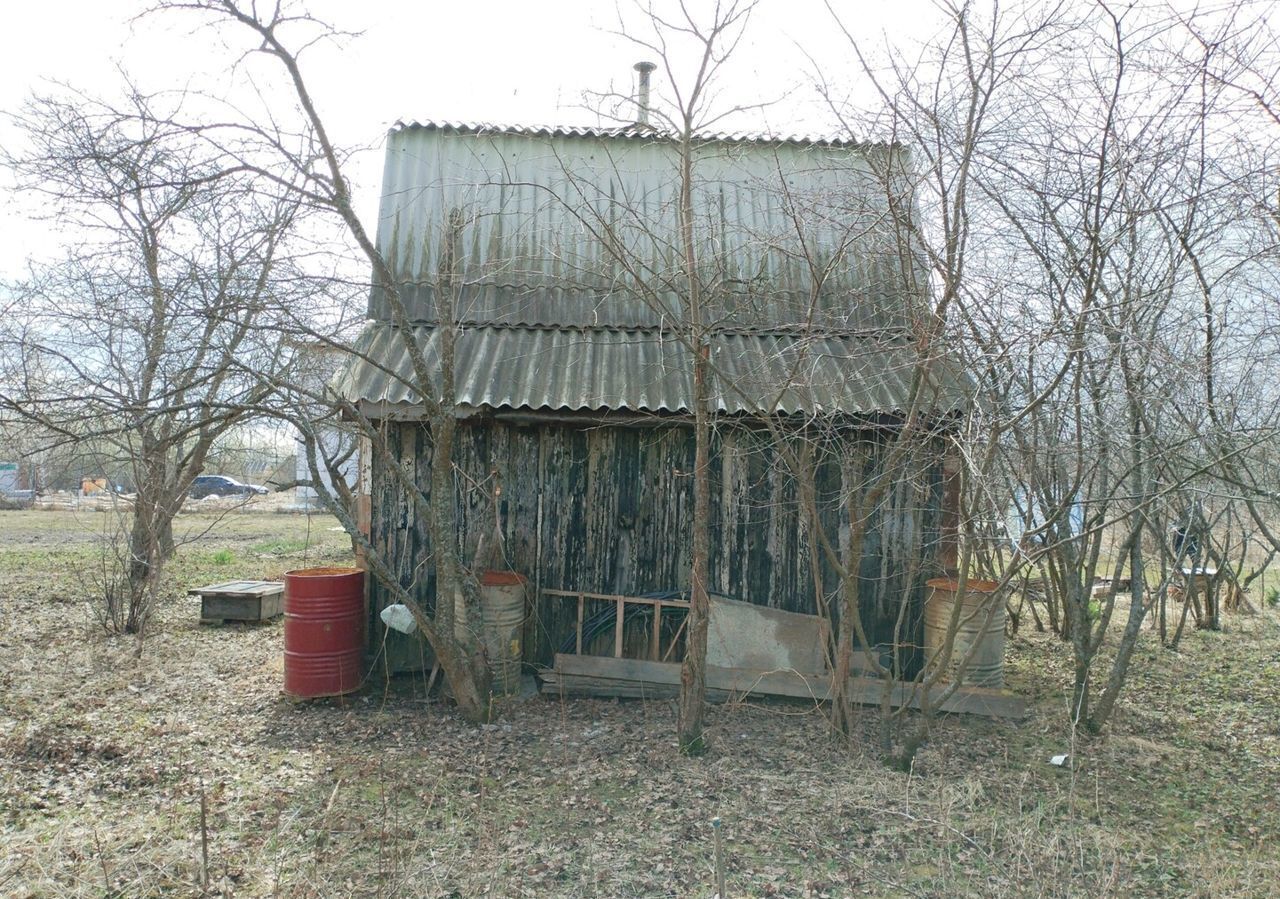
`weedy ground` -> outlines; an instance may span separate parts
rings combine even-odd
[[[722,818],[729,896],[1272,896],[1280,892],[1280,627],[1275,613],[1228,618],[1223,633],[1192,633],[1173,654],[1146,633],[1113,725],[1102,739],[1073,739],[1066,716],[1069,653],[1049,637],[1024,632],[1010,641],[1008,683],[1030,700],[1031,714],[1019,725],[959,717],[944,719],[910,775],[889,771],[875,759],[875,709],[865,710],[866,737],[849,748],[829,739],[823,709],[793,703],[735,703],[711,709],[709,754],[688,760],[674,750],[674,709],[666,702],[530,699],[511,703],[495,725],[475,730],[423,693],[422,678],[374,679],[346,699],[296,703],[281,696],[282,624],[202,627],[187,588],[219,579],[275,577],[291,568],[350,560],[350,545],[330,518],[274,514],[184,515],[179,530],[188,538],[172,568],[168,594],[139,656],[133,638],[108,637],[96,626],[91,606],[105,513],[5,512],[0,514],[0,896],[708,897],[715,887],[711,818]],[[207,890],[201,846],[201,795],[208,843]],[[1047,764],[1057,753],[1071,753],[1069,767]]]

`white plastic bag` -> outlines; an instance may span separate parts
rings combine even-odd
[[[397,603],[386,607],[380,613],[381,619],[388,628],[404,634],[411,634],[415,632],[417,626],[412,614],[405,605]]]

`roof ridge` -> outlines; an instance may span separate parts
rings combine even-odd
[[[706,328],[711,336],[784,337],[808,337],[816,339],[858,339],[875,340],[912,338],[910,329],[899,327],[854,329],[804,327],[757,327],[711,326]],[[520,323],[493,321],[464,321],[455,324],[459,331],[495,330],[500,331],[672,334],[682,330],[674,325],[635,325],[568,323]],[[412,329],[436,329],[440,324],[434,320],[416,319],[408,323]],[[370,325],[395,329],[399,326],[393,321],[383,319],[368,319]]]
[[[604,138],[657,141],[674,141],[679,137],[675,133],[658,129],[651,125],[632,123],[611,127],[576,125],[557,125],[400,119],[389,129],[390,133],[413,130],[441,131],[462,134],[505,134],[534,137]],[[692,137],[699,142],[783,144],[818,147],[857,149],[878,149],[901,148],[903,144],[896,142],[865,141],[836,134],[818,135],[781,134],[748,131],[722,132],[696,132]]]

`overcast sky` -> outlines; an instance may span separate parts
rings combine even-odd
[[[584,105],[584,91],[632,92],[632,63],[648,54],[615,34],[619,23],[613,3],[588,0],[422,0],[418,2],[313,0],[308,7],[340,27],[361,33],[340,48],[318,47],[304,61],[313,92],[335,138],[344,145],[373,145],[349,173],[358,188],[359,208],[368,221],[376,214],[382,135],[397,120],[423,119],[527,123],[594,123],[597,117]],[[143,6],[126,0],[47,0],[11,5],[0,33],[0,111],[14,111],[34,91],[49,91],[51,81],[64,82],[88,93],[111,97],[119,92],[121,66],[146,91],[186,85],[217,88],[232,57],[219,49],[217,37],[185,17],[131,21],[131,15]],[[815,62],[836,81],[851,83],[847,43],[840,37],[822,0],[762,0],[720,99],[721,108],[781,100],[731,125],[787,132],[823,132],[832,128],[811,82]],[[935,8],[926,0],[832,0],[850,25],[871,41],[891,30],[897,39],[925,39],[938,25]],[[18,274],[26,258],[55,256],[64,239],[53,224],[31,220],[30,207],[4,197],[0,222],[0,278]],[[0,125],[0,142],[11,146],[17,138],[7,122]],[[669,88],[658,77],[654,89],[660,94]]]

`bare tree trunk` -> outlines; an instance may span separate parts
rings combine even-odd
[[[430,532],[436,576],[435,618],[440,638],[432,646],[452,691],[460,713],[472,723],[488,722],[490,713],[487,692],[474,680],[471,658],[477,635],[468,617],[463,573],[456,554],[457,531],[455,490],[453,468],[453,447],[457,424],[450,413],[433,416],[430,424],[432,443],[430,518]]]
[[[436,579],[437,657],[452,689],[460,713],[471,723],[487,723],[492,716],[491,674],[483,649],[476,582],[464,572],[457,548],[459,529],[454,473],[454,445],[457,430],[455,376],[457,266],[460,259],[459,243],[464,221],[459,210],[451,210],[441,266],[438,296],[440,323],[440,404],[429,420],[433,447],[431,470],[431,538],[435,556]]]
[[[1130,588],[1129,609],[1125,628],[1121,635],[1105,686],[1092,711],[1083,720],[1091,733],[1099,733],[1110,718],[1117,698],[1125,681],[1144,618],[1148,611],[1145,599],[1145,569],[1142,542],[1146,519],[1141,509],[1148,505],[1153,486],[1148,481],[1149,459],[1157,458],[1149,444],[1142,402],[1144,381],[1122,356],[1120,364],[1127,393],[1131,462],[1132,501],[1136,508],[1130,512],[1133,522],[1128,536]],[[1114,607],[1116,590],[1112,589],[1106,616]],[[1100,632],[1105,630],[1109,618],[1099,624]],[[1101,642],[1101,632],[1094,646],[1095,653]],[[1117,575],[1121,567],[1117,564]]]
[[[1068,637],[1073,653],[1073,680],[1071,696],[1070,720],[1076,724],[1086,722],[1089,712],[1089,682],[1093,659],[1090,624],[1088,617],[1089,587],[1076,578],[1069,578],[1065,585],[1063,608],[1070,614],[1070,626]]]
[[[678,742],[681,751],[692,755],[701,754],[707,747],[703,732],[709,604],[708,589],[710,493],[709,488],[710,421],[709,346],[703,323],[702,294],[694,229],[693,168],[693,104],[685,109],[680,136],[680,236],[688,306],[688,338],[693,350],[693,393],[695,450],[690,592],[685,658],[682,662]],[[705,47],[710,54],[712,45],[709,41]]]
[[[853,736],[856,722],[849,687],[853,669],[852,665],[860,613],[860,588],[859,571],[864,533],[861,524],[861,516],[856,512],[857,501],[851,497],[846,500],[850,505],[850,528],[844,575],[841,579],[840,621],[831,698],[832,708],[832,725],[835,732],[848,739]],[[881,742],[885,740],[887,733],[882,727]],[[880,721],[886,721],[883,713]]]
[[[709,454],[711,433],[710,416],[706,402],[701,400],[707,393],[708,366],[704,354],[698,353],[694,365],[694,395],[698,398],[695,419],[694,509],[692,532],[690,603],[686,641],[686,651],[681,673],[680,714],[678,739],[680,750],[687,754],[700,754],[706,747],[703,731],[703,712],[705,705],[706,658],[709,617],[708,574],[709,544],[710,490]]]
[[[1147,611],[1145,603],[1145,570],[1140,539],[1135,539],[1130,549],[1130,566],[1131,584],[1129,613],[1105,687],[1087,720],[1087,726],[1091,733],[1099,733],[1109,720],[1126,678],[1132,655],[1141,632],[1141,626]]]
[[[137,634],[143,630],[150,611],[149,607],[153,589],[153,584],[159,573],[158,544],[151,523],[154,519],[153,508],[136,510],[128,542],[127,586],[123,592],[128,597],[128,608],[124,628],[124,633]]]
[[[172,523],[174,510],[167,500],[170,486],[167,482],[168,466],[164,447],[158,444],[149,434],[142,439],[142,456],[134,463],[138,484],[130,516],[129,533],[123,550],[127,555],[122,566],[124,583],[115,588],[116,597],[128,602],[121,628],[127,634],[143,635],[151,612],[163,566],[174,554]]]

